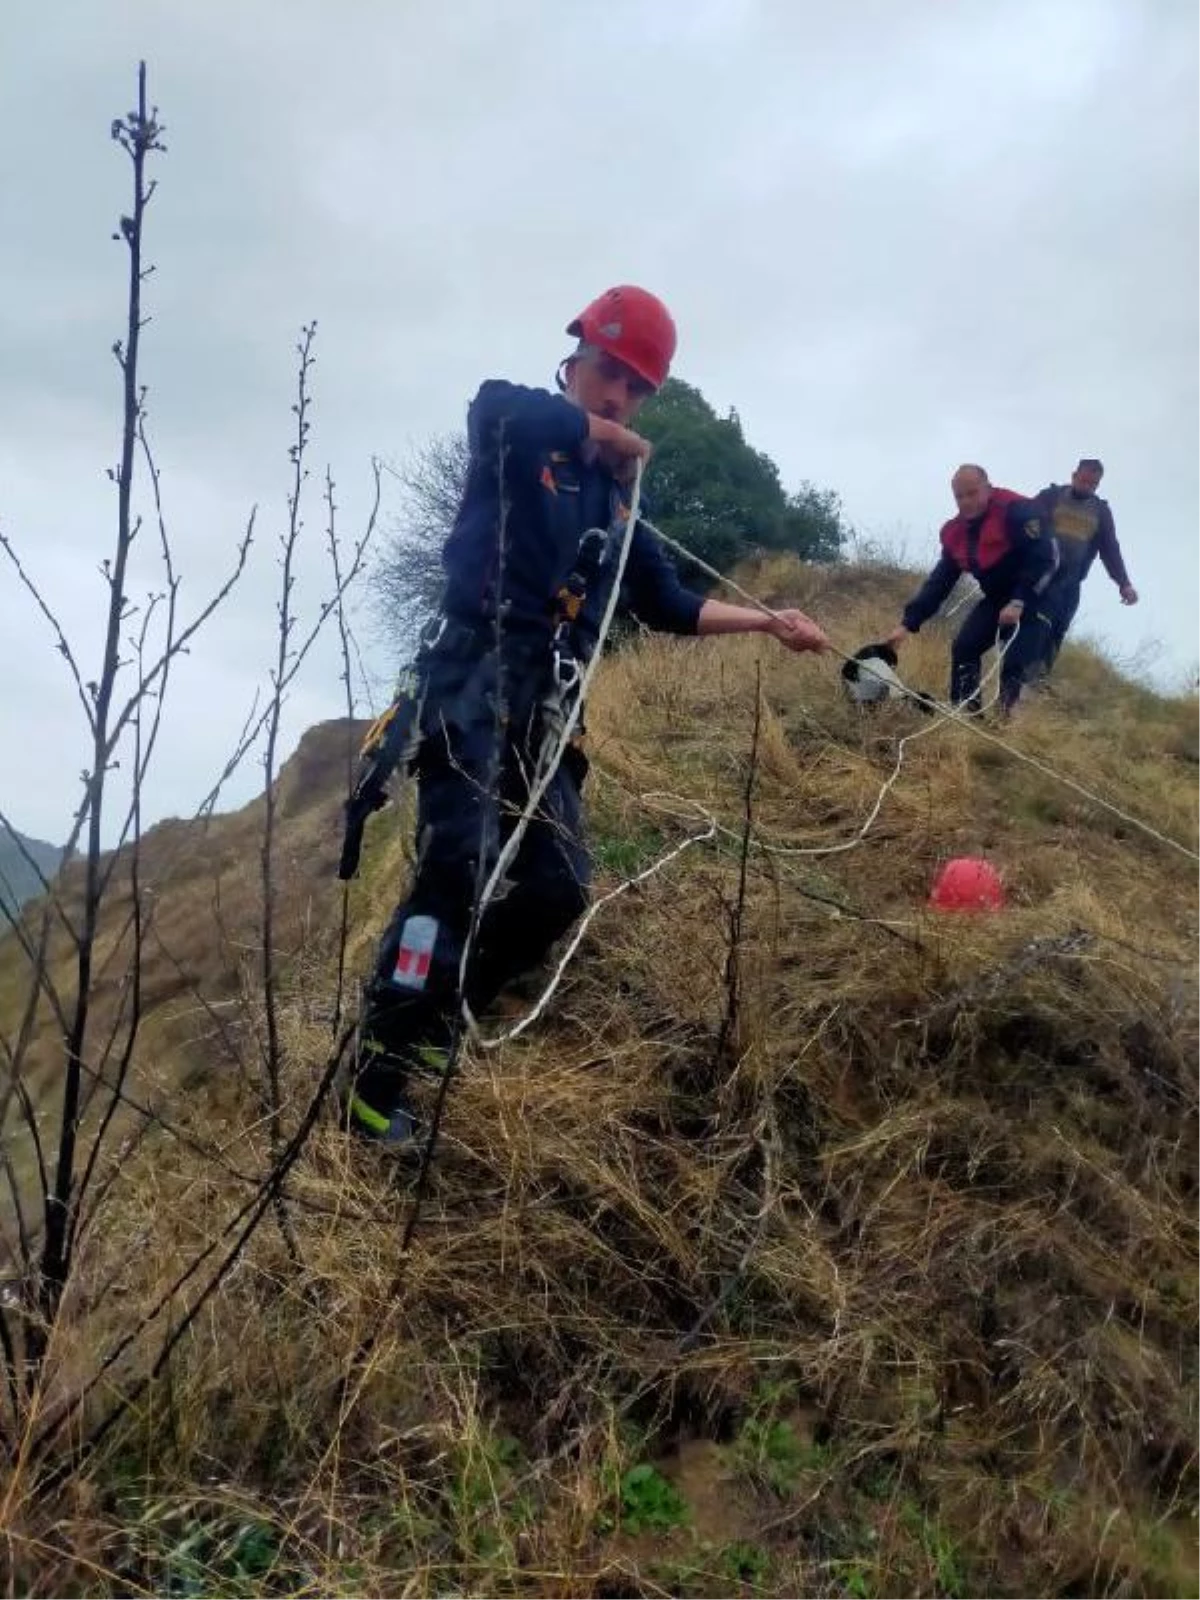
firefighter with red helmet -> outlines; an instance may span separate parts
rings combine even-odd
[[[584,910],[591,870],[582,828],[581,793],[588,764],[578,744],[568,745],[497,892],[470,933],[478,895],[526,803],[546,740],[551,690],[587,661],[595,648],[629,514],[628,482],[652,448],[630,425],[642,401],[665,383],[675,351],[677,329],[663,302],[642,288],[619,285],[590,303],[566,328],[577,344],[558,369],[558,393],[499,380],[484,381],[468,411],[469,466],[463,500],[443,551],[446,583],[442,612],[418,658],[412,767],[417,777],[417,866],[411,888],[386,928],[368,987],[344,1109],[351,1129],[387,1144],[405,1144],[415,1130],[406,1088],[411,1073],[446,1050],[462,998],[477,1014],[507,982],[535,964]],[[622,602],[649,627],[682,635],[768,632],[793,651],[822,651],[828,646],[821,629],[798,610],[769,615],[694,594],[682,586],[668,557],[645,527],[635,524],[624,574]]]

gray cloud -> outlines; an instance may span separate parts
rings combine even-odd
[[[0,23],[0,84],[12,131],[0,155],[7,224],[1,261],[0,514],[73,634],[95,643],[104,599],[96,568],[111,539],[119,377],[107,350],[120,330],[125,253],[108,238],[127,197],[127,173],[107,127],[131,101],[135,59],[144,54],[169,132],[150,220],[151,283],[144,366],[178,562],[194,602],[220,577],[251,504],[260,505],[260,539],[245,586],[181,670],[152,807],[184,813],[217,771],[274,650],[275,540],[283,521],[296,331],[319,317],[313,469],[334,461],[347,533],[366,513],[370,460],[455,425],[482,375],[545,381],[562,351],[564,321],[606,281],[643,280],[670,301],[682,329],[679,371],[721,406],[736,404],[752,441],[775,456],[787,481],[834,485],[866,531],[904,532],[911,557],[923,560],[947,508],[949,472],[959,459],[984,459],[997,480],[1027,491],[1064,476],[1080,453],[1099,453],[1144,607],[1127,614],[1100,574],[1089,587],[1082,624],[1125,648],[1161,635],[1167,677],[1196,658],[1197,470],[1196,8],[1177,0],[914,0],[834,8],[804,0],[646,6],[642,0],[418,3],[92,4],[9,0]],[[0,801],[29,832],[61,836],[85,757],[58,659],[4,577],[0,733],[6,751],[29,749],[47,725],[61,730],[62,767],[40,781],[12,767]],[[316,656],[289,709],[287,738],[340,706],[335,656]],[[315,495],[300,586],[310,604],[328,590]],[[244,799],[259,781],[252,769],[232,794]]]

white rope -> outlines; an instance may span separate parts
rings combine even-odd
[[[943,718],[966,728],[975,736],[1003,750],[1006,754],[1070,789],[1129,825],[1195,862],[1200,862],[1200,854],[1136,816],[1127,812],[1041,760],[1017,748],[979,724],[978,720],[956,708],[915,691],[897,677],[897,682],[903,693],[915,701],[933,705]],[[643,526],[663,543],[735,593],[762,614],[780,620],[781,614],[751,594],[733,580],[709,565],[687,548],[643,518]],[[863,666],[856,658],[831,643],[831,652],[844,661]]]
[[[944,719],[939,718],[903,737],[898,742],[893,769],[884,782],[862,825],[851,838],[833,845],[819,846],[787,846],[768,843],[760,839],[752,839],[752,845],[769,853],[790,856],[827,856],[847,852],[860,846],[877,819],[888,795],[900,776],[907,744],[933,731]],[[732,829],[720,824],[720,832],[731,837],[741,837]]]
[[[982,592],[977,583],[964,574],[962,581],[963,593],[949,606],[940,613],[941,620],[947,621],[963,608],[966,604],[979,598]]]
[[[884,802],[900,775],[907,745],[940,727],[949,719],[939,716],[899,740],[893,769],[882,785],[862,824],[851,838],[832,845],[790,846],[771,843],[753,836],[751,846],[770,854],[789,856],[825,856],[848,852],[862,844],[881,812]],[[1019,628],[1019,623],[1007,641],[997,639],[996,658],[980,684],[981,695],[988,689],[990,680],[999,678],[1004,657],[1015,641]],[[718,822],[709,814],[716,832],[731,838],[741,839],[741,832]],[[859,663],[860,667],[870,671],[870,661]],[[644,801],[654,796],[643,796]]]
[[[787,846],[770,844],[762,840],[753,840],[758,848],[773,854],[787,855],[820,856],[842,853],[855,848],[864,841],[867,834],[876,821],[888,794],[900,776],[907,745],[941,727],[950,719],[945,715],[938,715],[923,726],[899,739],[893,770],[882,786],[862,826],[851,839],[832,846]],[[1005,656],[1015,643],[1021,626],[1017,623],[1007,641],[997,636],[994,661],[979,683],[980,698],[985,695],[993,679],[997,685],[992,704],[999,695],[999,681]],[[732,837],[741,837],[731,829],[719,825],[722,832]],[[871,671],[871,663],[859,661],[859,668]],[[913,694],[897,677],[896,681],[907,694]]]
[[[709,824],[703,831],[690,835],[638,873],[620,883],[592,903],[578,924],[549,981],[531,1009],[514,1025],[486,1038],[474,1024],[474,1041],[485,1049],[494,1049],[517,1037],[538,1019],[555,993],[590,924],[602,908],[628,890],[655,875],[693,845],[711,840],[719,832],[729,832],[698,804],[695,809]]]

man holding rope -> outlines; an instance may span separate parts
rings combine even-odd
[[[637,516],[641,469],[652,447],[629,427],[639,407],[666,380],[676,344],[675,324],[663,303],[642,288],[623,286],[608,290],[585,308],[566,330],[578,343],[558,370],[558,394],[495,380],[484,382],[468,411],[469,466],[464,497],[443,553],[447,583],[442,611],[417,662],[411,749],[418,780],[417,865],[414,882],[384,933],[367,992],[345,1108],[349,1128],[386,1145],[407,1145],[416,1130],[405,1087],[414,1068],[443,1066],[463,1003],[477,1013],[513,978],[537,963],[586,908],[591,867],[582,832],[581,792],[587,768],[577,728],[582,669],[603,643],[622,563],[621,600],[651,628],[683,635],[769,632],[792,651],[824,651],[829,644],[822,630],[800,611],[763,612],[699,596],[681,586],[670,560]],[[519,845],[497,880],[494,868],[527,810]]]
[[[980,690],[983,654],[995,643],[1003,650],[999,700],[1002,713],[1008,714],[1016,704],[1027,676],[1043,659],[1049,637],[1049,618],[1042,598],[1056,568],[1056,547],[1033,502],[1010,490],[992,486],[983,467],[969,463],[956,470],[951,485],[958,512],[940,529],[941,556],[919,591],[904,609],[901,625],[884,641],[896,649],[934,616],[964,572],[974,576],[983,592],[954,638],[951,654],[950,703],[973,713],[982,709]]]

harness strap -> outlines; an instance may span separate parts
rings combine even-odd
[[[600,528],[590,528],[581,537],[572,569],[557,592],[554,603],[555,625],[551,640],[552,697],[560,701],[577,690],[582,675],[582,667],[574,630],[590,592],[598,581],[608,546],[608,531]]]
[[[388,784],[396,769],[411,762],[419,743],[425,692],[425,661],[445,630],[446,618],[438,618],[425,629],[413,666],[402,674],[392,702],[368,729],[360,751],[358,768],[350,794],[344,803],[345,824],[337,877],[347,882],[357,874],[366,820],[388,802]]]

